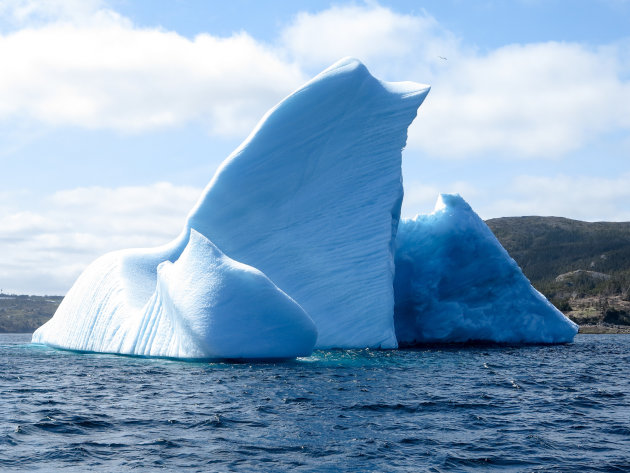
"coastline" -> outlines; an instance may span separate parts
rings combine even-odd
[[[583,325],[580,325],[578,333],[583,334],[630,334],[630,326],[617,325],[609,324],[596,324],[594,325],[587,324]]]

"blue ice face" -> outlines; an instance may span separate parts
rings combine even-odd
[[[401,221],[396,241],[395,318],[397,339],[401,345],[411,345],[417,343],[483,341],[514,343],[558,343],[571,341],[577,332],[577,327],[533,288],[516,263],[508,254],[485,224],[459,195],[441,195],[433,213]]]
[[[399,218],[402,199],[401,151],[405,145],[407,129],[428,92],[428,87],[413,83],[384,83],[371,76],[363,64],[353,59],[345,59],[332,66],[271,110],[244,144],[223,164],[189,217],[188,225],[206,236],[229,256],[259,269],[302,306],[318,326],[317,347],[374,347],[393,348],[397,346],[393,320],[393,242]]]

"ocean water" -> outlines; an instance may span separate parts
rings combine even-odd
[[[578,335],[572,345],[499,347],[493,346],[440,347],[395,351],[352,350],[318,351],[311,357],[283,363],[198,363],[67,352],[30,344],[30,335],[0,335],[0,471],[255,471],[292,472],[347,471],[358,472],[535,471],[539,472],[630,471],[630,335]]]

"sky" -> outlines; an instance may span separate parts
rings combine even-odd
[[[178,234],[187,214],[221,162],[236,148],[266,111],[317,73],[344,56],[358,57],[380,80],[413,80],[433,87],[411,128],[403,155],[404,217],[431,212],[439,192],[458,192],[482,218],[528,215],[551,215],[589,221],[630,221],[630,0],[486,0],[276,1],[234,0],[227,2],[196,0],[0,0],[0,289],[6,293],[64,294],[87,264],[105,252],[123,248],[161,245]]]

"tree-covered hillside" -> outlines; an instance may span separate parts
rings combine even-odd
[[[630,222],[585,222],[557,217],[508,217],[487,220],[487,224],[513,258],[517,261],[528,278],[535,283],[552,280],[558,275],[579,269],[610,273],[630,270]]]
[[[556,217],[510,217],[491,219],[486,222],[502,244],[521,267],[534,286],[549,298],[558,307],[579,323],[584,324],[606,323],[617,324],[630,324],[630,222],[585,222]]]
[[[25,333],[32,332],[51,318],[59,305],[63,297],[59,296],[35,296],[8,294],[4,294],[0,293],[0,333]]]

